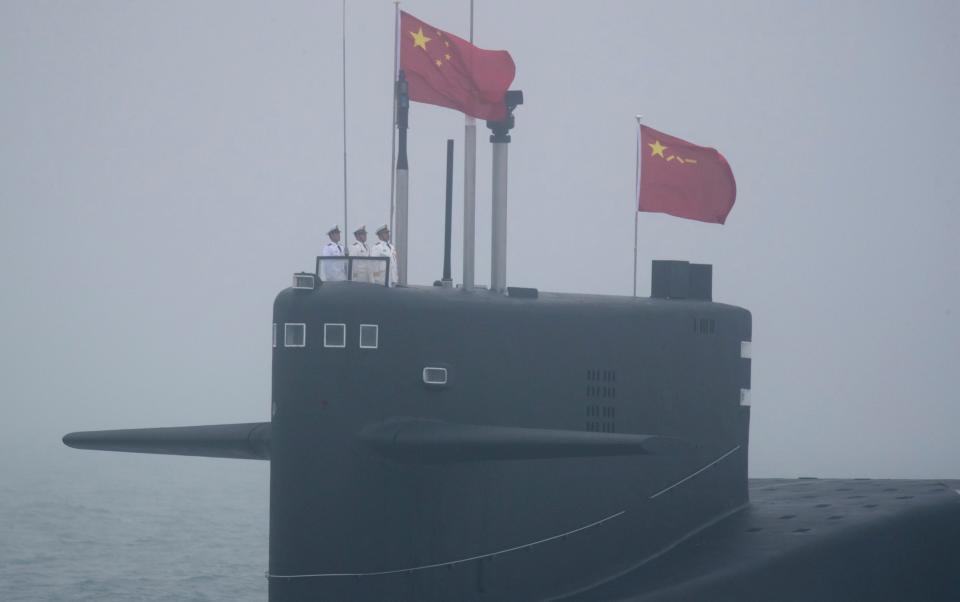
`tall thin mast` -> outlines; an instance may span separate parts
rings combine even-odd
[[[638,204],[640,177],[640,153],[641,137],[640,124],[643,116],[638,113],[635,117],[637,122],[636,141],[636,160],[635,183],[635,192],[632,203],[635,220],[634,241],[633,274],[633,296],[637,297],[637,275],[638,233],[638,219],[639,215]]]
[[[392,131],[390,174],[389,225],[391,229],[395,229],[394,221],[395,205],[395,180],[397,121],[397,83],[399,72],[399,0],[395,0],[395,30],[393,75],[392,79],[393,91],[391,133]]]
[[[451,287],[453,283],[451,273],[451,234],[452,220],[453,168],[454,140],[448,138],[446,148],[446,170],[445,195],[444,247],[442,285],[446,287]]]
[[[462,285],[464,290],[470,290],[474,287],[475,239],[476,176],[476,119],[468,115],[465,118],[464,163],[464,202],[463,225],[463,262]],[[474,44],[474,1],[470,0],[470,43]]]
[[[403,286],[407,285],[408,243],[408,202],[409,174],[407,156],[407,136],[409,105],[408,84],[401,69],[396,85],[397,108],[398,152],[396,166],[396,179],[397,185],[395,244],[398,257],[398,277],[397,286]]]
[[[344,226],[343,230],[345,235],[349,232],[348,223],[348,205],[347,182],[347,120],[346,87],[346,0],[342,0],[342,103],[343,113],[342,117],[343,155],[343,188],[344,210]],[[349,254],[348,246],[344,244],[344,254]]]

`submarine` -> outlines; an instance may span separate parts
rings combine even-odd
[[[491,288],[408,285],[402,263],[399,282],[324,281],[321,256],[312,272],[298,272],[273,303],[272,400],[269,422],[69,433],[63,443],[83,449],[263,460],[270,461],[269,600],[514,601],[541,600],[954,600],[960,598],[960,482],[832,479],[749,479],[748,473],[753,318],[746,308],[714,301],[712,265],[669,260],[653,261],[649,298],[557,293],[506,285],[505,256],[505,173],[504,125],[493,124],[495,198]],[[347,257],[349,275],[354,262],[390,259]],[[449,275],[449,218],[444,281]],[[405,209],[396,222],[405,240]]]
[[[360,282],[321,282],[317,274],[301,274],[275,299],[271,421],[261,423],[72,433],[63,440],[76,448],[270,460],[269,600],[553,600],[954,599],[960,587],[960,484],[932,481],[747,479],[752,320],[746,309],[711,301],[711,267],[679,261],[655,261],[650,298],[560,294],[510,287],[505,294],[438,287],[392,287]]]
[[[540,599],[574,591],[612,576],[673,543],[677,533],[689,533],[742,508],[748,502],[747,474],[750,314],[746,310],[709,301],[711,266],[655,261],[652,299],[542,293],[533,289],[508,287],[505,294],[438,287],[393,287],[361,282],[321,282],[318,272],[295,274],[295,285],[279,293],[274,303],[272,415],[269,423],[68,434],[64,441],[73,447],[270,460],[270,600],[340,599],[377,600]]]

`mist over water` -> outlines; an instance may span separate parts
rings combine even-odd
[[[0,599],[9,602],[45,600],[53,601],[208,600],[263,601],[266,597],[268,489],[268,463],[202,459],[123,457],[99,459],[88,466],[76,461],[32,471],[4,465],[4,478],[0,486]]]
[[[0,581],[0,600],[265,599],[268,463],[101,453],[66,449],[59,439],[69,431],[269,420],[271,303],[295,271],[311,270],[329,225],[343,223],[339,3],[211,1],[51,3],[13,0],[0,3]],[[955,372],[960,349],[959,169],[960,5],[949,1],[768,3],[763,1],[648,3],[633,0],[584,3],[478,1],[477,44],[511,51],[524,97],[510,149],[508,284],[564,292],[629,294],[632,284],[636,113],[654,128],[722,151],[737,178],[738,200],[724,227],[642,213],[639,223],[639,293],[648,294],[650,259],[681,259],[714,264],[714,298],[753,312],[751,476],[960,478],[959,408]],[[362,222],[372,230],[389,218],[393,3],[347,3],[349,229]],[[415,103],[411,110],[411,282],[427,285],[440,276],[444,140],[455,137],[453,279],[460,281],[463,115]],[[477,282],[489,275],[490,146],[482,123],[478,124]],[[409,0],[402,8],[432,24],[466,36],[468,3]]]

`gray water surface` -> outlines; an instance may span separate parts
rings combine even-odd
[[[0,600],[7,602],[45,600],[55,601],[208,600],[264,601],[267,597],[268,513],[269,464],[265,462],[132,455],[70,450],[73,455],[58,454],[64,462],[43,468],[25,469],[7,457],[0,465]]]

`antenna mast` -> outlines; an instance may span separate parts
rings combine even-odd
[[[442,286],[449,287],[453,286],[451,271],[451,227],[452,223],[453,168],[454,140],[448,138],[446,146],[446,168],[445,201],[444,244],[443,274],[441,282]]]
[[[395,210],[395,192],[396,174],[395,169],[396,161],[397,113],[398,109],[397,98],[397,83],[399,75],[399,0],[395,0],[395,28],[393,77],[392,82],[393,91],[392,108],[392,119],[391,130],[392,134],[391,147],[390,178],[390,197],[389,220],[388,224],[392,230],[395,230],[394,216]]]
[[[476,175],[476,119],[466,114],[465,119],[464,161],[464,192],[463,235],[463,261],[462,285],[464,290],[471,290],[474,286],[475,239]],[[470,0],[470,43],[474,44],[474,1]]]
[[[398,275],[397,286],[407,286],[408,224],[408,205],[409,171],[407,155],[407,138],[409,103],[408,83],[405,78],[404,72],[400,70],[396,84],[397,109],[398,151],[396,166],[396,207],[395,244],[398,255]]]
[[[344,237],[348,231],[348,205],[347,182],[347,126],[346,81],[346,0],[342,0],[342,106],[343,112],[342,116],[343,156],[343,188],[344,210]],[[349,255],[349,246],[344,243],[344,254]]]
[[[640,157],[641,133],[640,128],[642,115],[638,114],[635,117],[637,125],[636,152],[635,192],[632,203],[635,220],[634,238],[633,277],[633,296],[637,297],[637,261],[638,245],[637,241],[638,237],[638,215],[639,217],[638,203],[640,179]]]

